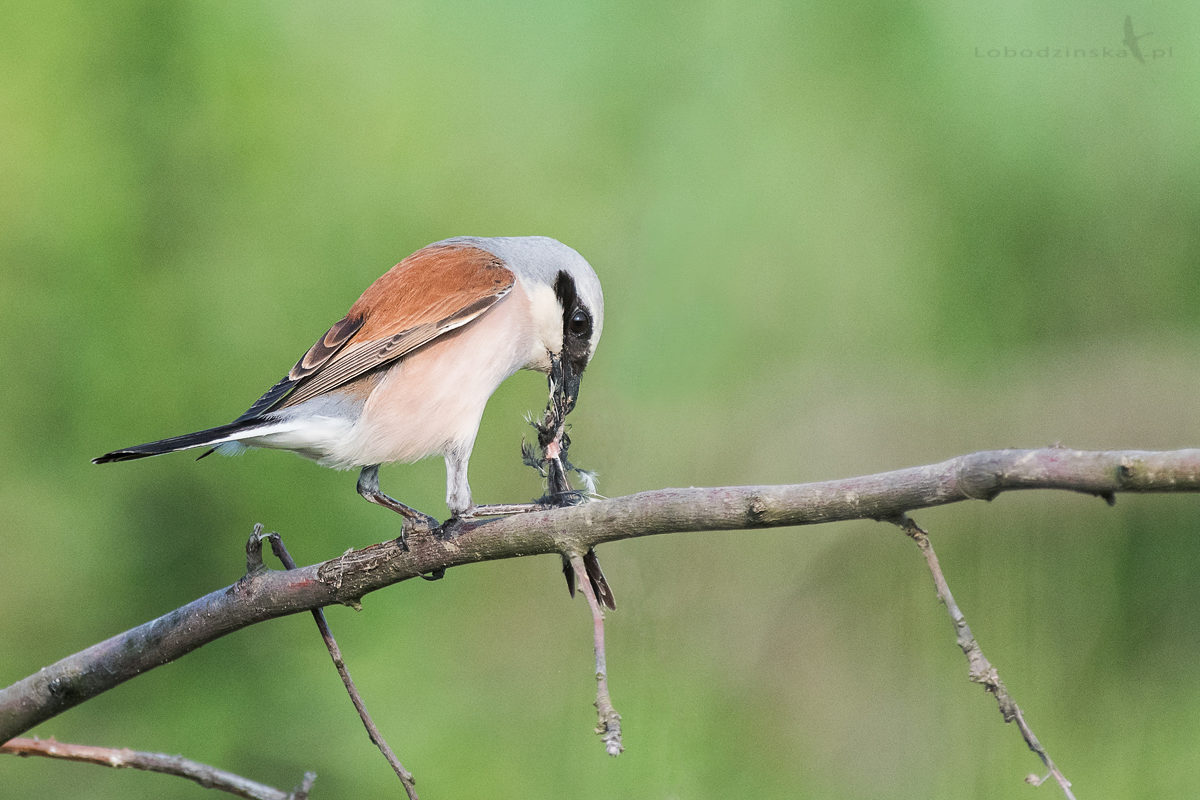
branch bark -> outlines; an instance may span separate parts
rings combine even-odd
[[[415,778],[401,763],[373,720],[357,687],[350,675],[339,647],[321,608],[316,608],[311,611],[326,648],[371,741],[380,751],[399,779],[409,800],[419,800],[415,787]],[[268,541],[273,552],[287,570],[295,570],[297,566],[278,533],[263,533],[262,525],[257,525],[247,544],[247,573],[250,574],[266,568],[262,559],[262,541]]]
[[[305,773],[302,783],[289,792],[259,783],[220,769],[176,755],[59,742],[54,739],[33,739],[15,738],[0,745],[0,752],[26,757],[36,756],[94,764],[116,768],[130,768],[183,777],[206,787],[229,793],[248,800],[307,800],[316,776],[313,772]]]
[[[1042,761],[1069,800],[1075,800],[1070,783],[1055,764],[1026,721],[1020,708],[1007,690],[996,669],[985,656],[962,612],[955,600],[942,570],[928,533],[906,515],[893,520],[918,546],[927,562],[939,599],[946,608],[956,632],[957,643],[967,660],[969,667],[969,680],[982,686],[995,697],[1005,722],[1015,721],[1027,745]],[[1040,784],[1042,780],[1032,775],[1027,778],[1028,782]]]
[[[409,536],[407,552],[395,540],[352,551],[323,563],[292,570],[257,572],[155,619],[48,666],[0,691],[0,743],[145,671],[171,661],[223,635],[265,620],[337,603],[353,605],[366,593],[430,572],[479,561],[552,553],[580,553],[601,543],[661,533],[793,526],[856,519],[890,519],[913,510],[973,499],[990,500],[1001,492],[1022,489],[1059,489],[1095,494],[1111,502],[1116,492],[1200,492],[1200,449],[1165,451],[1079,451],[1056,447],[1031,450],[984,451],[929,465],[846,479],[793,485],[665,489],[499,519],[449,523],[437,531]]]
[[[595,676],[597,683],[597,697],[594,704],[598,714],[598,723],[595,732],[602,737],[607,754],[615,757],[624,751],[620,725],[620,715],[612,704],[607,681],[607,663],[604,628],[604,613],[602,604],[589,577],[583,557],[576,553],[569,555],[569,562],[578,583],[588,603],[593,619],[593,645],[596,665]]]

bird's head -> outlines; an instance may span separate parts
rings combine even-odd
[[[594,355],[603,328],[604,304],[600,283],[593,269],[579,253],[565,244],[546,236],[484,238],[464,237],[446,241],[474,246],[496,255],[514,273],[530,300],[530,321],[534,342],[527,367],[550,375],[553,394],[558,395],[565,414],[573,408],[578,396],[582,373]]]

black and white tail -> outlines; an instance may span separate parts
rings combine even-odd
[[[241,420],[204,430],[120,449],[105,454],[93,459],[92,463],[99,464],[137,459],[204,446],[215,447],[221,444],[260,435],[277,426],[261,419]]]
[[[298,382],[288,374],[258,399],[247,411],[232,422],[204,430],[116,450],[92,459],[92,463],[99,464],[137,459],[199,447],[208,446],[214,449],[223,444],[295,427],[270,418],[266,415],[284,400]],[[210,454],[210,450],[199,456],[202,458]]]

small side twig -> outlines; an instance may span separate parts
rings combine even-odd
[[[1021,710],[1008,692],[997,671],[984,655],[961,610],[956,604],[927,533],[904,513],[890,520],[901,528],[921,549],[933,578],[939,599],[945,606],[956,631],[958,645],[968,661],[970,681],[983,685],[986,691],[994,695],[1005,722],[1015,722],[1029,748],[1040,758],[1050,773],[1045,777],[1028,776],[1026,781],[1038,786],[1052,775],[1068,799],[1075,800],[1070,783],[1054,763],[1025,720]]]
[[[357,712],[368,733],[370,739],[379,749],[401,782],[409,800],[418,800],[414,777],[401,763],[382,735],[369,713],[361,696],[349,673],[341,653],[321,608],[313,608],[312,613],[331,658]],[[287,570],[297,569],[297,565],[283,543],[280,535],[275,532],[264,534],[262,524],[256,524],[247,549],[249,553],[257,549],[261,565],[261,543],[264,538],[270,543],[273,552]],[[248,560],[253,562],[253,555]]]
[[[569,561],[579,586],[587,600],[593,617],[593,640],[596,669],[597,695],[595,703],[598,714],[596,733],[602,737],[607,754],[616,757],[624,750],[620,724],[621,717],[612,704],[607,682],[606,652],[604,626],[604,610],[589,578],[584,560],[578,553],[570,553],[565,556]]]
[[[275,788],[211,766],[175,755],[59,742],[52,738],[14,738],[0,745],[0,752],[21,756],[39,756],[119,768],[131,768],[187,778],[205,787],[223,791],[248,800],[306,800],[316,778],[315,773],[306,772],[300,785],[289,792]]]

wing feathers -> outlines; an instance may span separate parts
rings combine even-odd
[[[340,357],[328,364],[326,368],[315,374],[286,399],[280,406],[293,406],[345,384],[433,339],[437,334],[429,325],[397,335],[388,340],[365,342],[345,349]]]
[[[286,375],[281,379],[257,400],[252,405],[247,411],[237,418],[234,422],[244,422],[250,420],[257,420],[283,400],[294,387],[295,381],[291,379],[290,375]]]
[[[364,316],[365,324],[356,338],[360,340],[383,339],[425,323],[434,323],[462,312],[474,303],[484,301],[490,305],[510,290],[516,278],[498,257],[480,248],[460,245],[437,245],[427,247],[406,258],[374,282],[352,306],[349,313]]]
[[[289,373],[258,400],[238,421],[258,418],[271,411],[293,406],[346,384],[404,356],[443,335],[476,319],[509,293],[516,278],[496,256],[479,248],[459,245],[438,245],[424,248],[405,259],[374,282],[353,305],[346,317],[333,325],[296,364]]]
[[[305,354],[293,367],[288,376],[292,381],[298,381],[318,371],[338,353],[362,327],[364,320],[362,316],[347,315],[332,326]]]
[[[335,323],[284,376],[235,421],[215,428],[113,451],[94,459],[95,463],[129,460],[208,445],[214,445],[292,429],[297,421],[263,419],[272,411],[292,406],[342,386],[404,356],[447,333],[470,323],[506,296],[515,284],[515,276],[498,257],[480,248],[459,244],[428,246],[405,259],[374,282],[352,306],[347,316]]]

